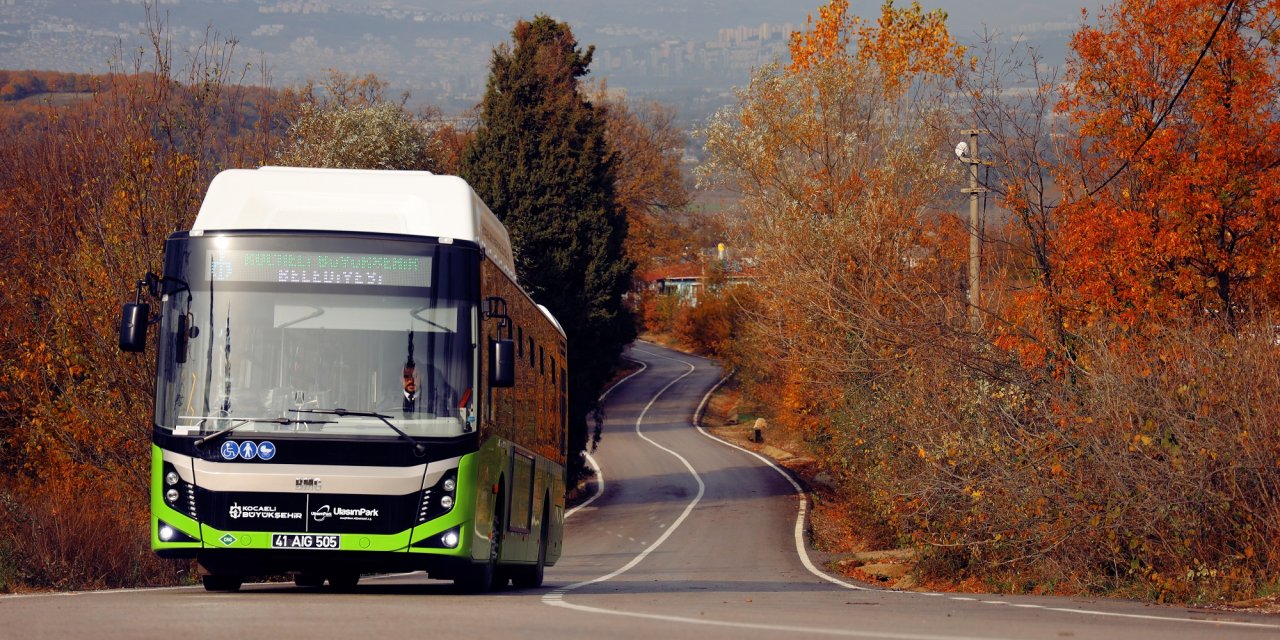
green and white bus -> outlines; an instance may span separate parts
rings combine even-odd
[[[419,571],[479,592],[508,583],[533,588],[561,555],[567,418],[567,345],[559,322],[518,287],[507,230],[461,178],[428,173],[270,167],[225,171],[214,178],[191,231],[174,233],[166,240],[163,274],[138,282],[138,300],[123,309],[120,342],[124,351],[145,351],[147,325],[159,324],[151,473],[151,545],[162,558],[196,558],[206,590],[237,591],[246,577],[290,573],[299,586],[353,588],[363,573]],[[159,300],[156,314],[143,299],[144,290]]]

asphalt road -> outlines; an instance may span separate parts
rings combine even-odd
[[[641,343],[630,354],[647,367],[615,388],[607,398],[605,436],[595,458],[601,469],[602,492],[569,516],[564,556],[539,590],[511,590],[480,596],[458,594],[450,584],[428,580],[418,574],[366,577],[353,594],[303,589],[287,584],[254,584],[235,594],[208,594],[199,587],[0,597],[0,638],[269,638],[501,638],[737,638],[838,637],[902,639],[1058,638],[1280,638],[1280,618],[1184,609],[1113,600],[907,593],[878,590],[823,574],[809,560],[798,535],[804,503],[789,480],[763,460],[707,436],[692,425],[692,415],[721,374],[710,362]]]

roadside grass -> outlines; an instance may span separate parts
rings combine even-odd
[[[159,559],[151,552],[148,542],[149,529],[145,507],[114,496],[109,498],[94,492],[95,485],[71,483],[65,484],[48,483],[38,487],[11,487],[0,492],[0,591],[63,591],[145,586],[167,586],[191,583],[194,563]]]

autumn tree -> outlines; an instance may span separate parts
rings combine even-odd
[[[716,115],[705,131],[709,160],[702,170],[703,181],[726,186],[742,193],[740,237],[758,258],[758,284],[763,292],[759,318],[750,324],[759,371],[783,390],[783,418],[810,421],[815,411],[841,401],[839,389],[873,380],[898,367],[903,334],[922,336],[948,330],[946,308],[925,308],[936,302],[954,304],[962,294],[949,274],[956,266],[945,239],[956,234],[953,221],[933,214],[955,169],[948,144],[953,124],[945,97],[963,63],[962,50],[945,30],[945,14],[885,4],[877,22],[869,23],[849,14],[845,0],[833,0],[790,42],[791,62],[772,65],[757,72],[748,88],[739,92],[737,105]]]
[[[588,446],[588,417],[624,346],[634,338],[634,322],[621,297],[630,289],[633,264],[624,254],[623,245],[627,232],[626,216],[616,196],[616,168],[608,145],[605,114],[584,97],[579,81],[587,72],[594,48],[580,49],[568,25],[540,15],[531,21],[519,20],[513,31],[513,43],[496,47],[476,134],[462,154],[461,173],[510,230],[518,275],[526,289],[558,318],[569,338],[570,475],[577,478],[583,461],[575,454]]]
[[[983,259],[985,269],[984,280],[990,279],[983,311],[998,344],[1016,351],[1027,364],[1058,372],[1072,360],[1073,334],[1068,328],[1063,272],[1064,262],[1059,241],[1062,167],[1065,151],[1061,142],[1073,136],[1054,115],[1061,97],[1059,76],[1037,49],[1025,42],[1015,42],[1007,48],[996,45],[1000,34],[984,33],[973,69],[963,77],[963,88],[969,101],[968,126],[986,130],[981,139],[981,160],[987,163],[980,175],[980,184],[990,190],[991,197],[1010,214],[1006,224],[987,227]]]
[[[154,50],[100,81],[92,95],[73,105],[40,107],[40,117],[26,128],[0,130],[0,150],[6,170],[0,173],[0,247],[6,247],[0,281],[6,293],[0,297],[0,348],[5,354],[0,371],[0,591],[18,584],[76,589],[175,580],[177,569],[153,557],[146,540],[154,358],[119,353],[115,333],[122,301],[132,300],[134,279],[158,269],[165,236],[191,225],[205,185],[220,168],[253,161],[253,127],[272,123],[251,107],[239,85],[245,68],[232,62],[234,43],[211,35],[182,68],[173,68],[165,29],[149,14]]]
[[[387,83],[374,75],[352,76],[331,69],[323,82],[310,81],[303,88],[286,92],[286,97],[296,103],[287,116],[289,123],[286,146],[277,153],[275,161],[282,165],[338,168],[415,170],[439,172],[446,166],[448,153],[438,131],[441,127],[439,110],[429,109],[415,115],[404,106],[407,94],[394,101],[386,96]]]
[[[460,126],[459,122],[443,121],[431,131],[434,143],[438,151],[439,168],[438,172],[450,175],[458,175],[461,171],[461,160],[463,152],[470,142],[474,135],[474,130],[469,126]]]
[[[17,101],[35,95],[45,93],[89,93],[99,81],[91,75],[55,72],[50,71],[16,70],[0,70],[0,101]]]
[[[599,106],[605,118],[607,140],[615,173],[615,195],[626,216],[628,227],[626,255],[636,262],[638,273],[647,270],[660,260],[680,256],[691,225],[686,209],[692,199],[680,166],[687,135],[677,124],[675,110],[656,101],[629,99],[622,95],[610,93],[602,82],[592,93],[592,102]]]
[[[1079,142],[1072,151],[1076,165],[1066,183],[1068,204],[1062,215],[1064,252],[1080,324],[1108,317],[1136,329],[1152,319],[1208,315],[1235,327],[1242,318],[1274,308],[1280,291],[1275,250],[1280,238],[1280,118],[1274,106],[1280,95],[1280,54],[1273,39],[1280,9],[1274,2],[1186,0],[1159,3],[1159,11],[1148,0],[1121,0],[1103,12],[1097,25],[1086,25],[1074,36],[1062,111],[1079,131]]]
[[[1010,212],[997,284],[1009,294],[987,310],[995,326],[988,364],[955,371],[947,357],[932,361],[946,376],[915,367],[879,384],[913,400],[915,411],[889,416],[900,424],[880,434],[914,443],[914,453],[865,438],[847,451],[890,450],[863,479],[872,493],[893,496],[884,522],[934,550],[936,560],[994,580],[1051,580],[1085,590],[1137,585],[1161,596],[1204,599],[1254,594],[1274,573],[1280,517],[1274,516],[1276,431],[1258,426],[1277,422],[1277,359],[1271,323],[1245,324],[1274,310],[1271,285],[1272,204],[1274,116],[1275,51],[1267,39],[1276,15],[1259,3],[1152,3],[1121,0],[1076,35],[1065,85],[1047,74],[1033,51],[993,52],[989,46],[966,82],[972,121],[987,129],[982,157],[994,164],[990,186]],[[1236,82],[1247,83],[1259,95],[1242,96]],[[881,475],[893,476],[891,486],[876,486]]]
[[[323,78],[319,80],[309,79],[301,88],[290,90],[301,102],[314,104],[323,107],[347,108],[370,107],[382,104],[393,104],[404,108],[410,96],[407,92],[393,99],[386,94],[391,84],[372,73],[362,75],[348,74],[335,69],[327,69]]]
[[[932,32],[948,43],[938,15],[887,4],[875,26],[845,16],[846,4],[833,0],[793,42],[791,64],[764,70],[707,132],[715,175],[744,194],[745,234],[760,256],[759,303],[729,350],[761,405],[794,429],[842,490],[837,496],[869,537],[886,544],[914,543],[928,552],[931,571],[1017,589],[1036,584],[1083,591],[1136,588],[1163,598],[1210,600],[1270,594],[1280,553],[1279,469],[1280,361],[1269,313],[1274,311],[1275,82],[1274,3],[1147,2],[1120,0],[1077,34],[1065,86],[1039,64],[1034,52],[985,53],[964,75],[965,125],[988,127],[981,158],[994,164],[989,185],[1011,213],[997,238],[988,330],[973,332],[963,326],[961,226],[934,211],[944,194],[962,183],[960,171],[928,163],[951,161],[950,84],[966,65],[953,44],[940,51],[919,39]]]
[[[438,171],[443,150],[424,123],[416,119],[397,104],[383,103],[366,106],[320,106],[313,103],[304,103],[288,131],[288,145],[277,155],[277,161],[282,165],[362,169],[388,169]]]

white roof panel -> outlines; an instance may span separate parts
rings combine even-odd
[[[212,181],[191,231],[194,236],[216,231],[245,230],[300,230],[380,233],[466,240],[479,243],[488,255],[514,279],[515,273],[509,237],[505,228],[465,181],[455,176],[436,175],[428,172],[274,167],[236,169],[220,172]]]

